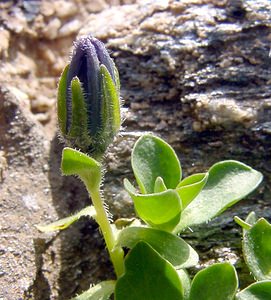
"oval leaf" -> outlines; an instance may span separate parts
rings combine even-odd
[[[207,222],[246,196],[258,186],[262,180],[262,174],[259,172],[244,164],[237,161],[230,160],[217,163],[210,168],[207,182],[203,189],[197,197],[183,210],[180,222],[175,229],[175,232],[180,232],[185,228],[190,226]]]
[[[191,267],[196,265],[198,261],[198,255],[194,249],[183,240],[175,235],[167,232],[156,229],[151,228],[137,227],[130,227],[122,230],[119,235],[117,241],[117,246],[124,247],[133,248],[140,241],[146,242],[151,246],[164,258],[177,268],[186,268]]]
[[[124,183],[125,189],[127,190],[133,200],[136,212],[143,221],[149,224],[154,227],[169,231],[173,230],[175,226],[179,223],[182,206],[181,201],[176,191],[172,190],[168,190],[164,192],[152,194],[136,194],[134,188],[129,181],[125,178]]]
[[[236,294],[236,300],[270,300],[271,298],[271,281],[261,281],[252,284],[240,292]]]
[[[227,300],[233,300],[238,287],[238,281],[236,272],[234,268],[231,264],[227,263],[217,263],[219,264],[214,264],[198,272],[195,276],[192,282],[189,300],[216,300],[220,299]]]
[[[115,299],[118,300],[162,300],[160,299],[183,300],[183,289],[178,274],[172,265],[164,259],[149,245],[143,242],[139,242],[128,254],[125,260],[125,274],[117,280],[115,291]]]
[[[210,173],[201,173],[199,174],[195,174],[188,177],[181,181],[178,185],[176,190],[180,197],[182,201],[183,207],[183,209],[198,195],[205,185],[207,181],[209,174]]]
[[[78,175],[81,179],[81,180],[85,182],[88,187],[93,188],[98,188],[101,182],[102,173],[101,170],[101,165],[97,161],[85,154],[71,148],[66,147],[63,151],[62,156],[61,168],[64,175]]]
[[[176,154],[172,148],[166,142],[159,138],[152,135],[146,134],[139,138],[134,147],[132,153],[132,157],[131,162],[133,171],[140,189],[143,194],[149,194],[154,192],[155,181],[157,177],[162,177],[167,188],[172,189],[176,188],[177,185],[181,179],[181,168],[180,163]]]
[[[243,250],[244,256],[246,263],[256,279],[259,280],[271,279],[271,226],[265,219],[261,218],[248,230],[243,230]]]
[[[115,281],[111,280],[107,280],[109,281],[104,281],[94,286],[90,287],[90,289],[75,297],[70,300],[105,300],[109,299],[109,298],[114,291],[115,285]]]

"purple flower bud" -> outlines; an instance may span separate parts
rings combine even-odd
[[[79,39],[74,45],[74,49],[70,65],[67,70],[63,72],[62,78],[59,85],[58,106],[58,112],[60,128],[65,138],[72,144],[84,151],[89,152],[93,151],[104,152],[106,148],[113,138],[120,126],[119,78],[117,70],[103,43],[92,36],[87,36]]]

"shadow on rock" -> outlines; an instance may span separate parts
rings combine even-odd
[[[50,285],[47,279],[44,275],[42,271],[43,261],[43,255],[42,255],[46,250],[47,246],[44,240],[45,239],[41,239],[37,238],[39,239],[34,239],[35,258],[35,262],[37,270],[35,281],[33,285],[33,297],[34,299],[38,299],[49,300],[50,298],[51,288],[50,290]]]

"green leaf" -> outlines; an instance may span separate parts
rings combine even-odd
[[[109,280],[111,281],[104,281],[92,287],[90,287],[90,289],[75,297],[70,300],[105,300],[109,299],[109,298],[114,291],[115,285],[115,281]]]
[[[125,260],[125,272],[123,276],[119,278],[116,284],[115,295],[115,300],[161,300],[165,299],[176,300],[183,300],[183,289],[178,274],[172,265],[164,259],[150,246],[144,242],[139,242],[128,254]]]
[[[172,148],[166,142],[159,138],[149,134],[147,134],[140,137],[133,148],[131,161],[134,174],[141,191],[144,194],[149,194],[154,192],[155,181],[157,177],[161,177],[164,181],[166,187],[170,189],[174,189],[181,180],[181,168],[180,163],[176,154]]]
[[[194,225],[203,223],[209,221],[240,200],[250,193],[259,185],[262,180],[262,174],[259,172],[244,164],[237,161],[229,160],[231,161],[224,161],[217,163],[210,168],[209,172],[209,176],[206,184],[198,196],[183,210],[180,222],[175,229],[175,232],[180,232],[185,228]]]
[[[134,188],[129,181],[125,178],[124,183],[125,189],[127,190],[133,200],[136,212],[143,221],[149,224],[154,227],[169,231],[173,230],[178,223],[180,219],[181,210],[182,208],[181,201],[176,191],[172,190],[167,190],[164,192],[152,194],[136,194]]]
[[[57,113],[59,126],[62,133],[66,133],[67,112],[66,102],[67,80],[67,76],[69,69],[69,63],[64,69],[61,75],[58,85],[57,104]]]
[[[122,230],[119,235],[116,244],[118,246],[132,248],[140,241],[143,241],[149,244],[154,249],[164,258],[177,268],[186,268],[191,267],[197,264],[198,260],[198,255],[196,251],[182,239],[170,233],[156,229],[151,228],[137,227],[130,227]]]
[[[219,264],[214,264],[198,272],[195,276],[192,282],[189,300],[219,300],[229,300],[234,299],[234,297],[238,287],[238,280],[237,275],[235,269],[231,264],[227,263],[217,263]]]
[[[61,168],[64,175],[78,175],[85,184],[89,187],[93,189],[97,189],[101,182],[102,174],[101,169],[101,165],[95,160],[87,155],[82,153],[78,151],[68,147],[63,149],[62,158]]]
[[[261,281],[252,284],[240,292],[236,294],[236,300],[270,300],[271,298],[271,281]]]
[[[255,212],[250,212],[245,221],[246,223],[250,225],[254,225],[257,221],[257,218]]]
[[[248,223],[244,221],[240,218],[237,216],[235,216],[234,219],[235,222],[244,229],[247,230],[249,230],[251,227],[252,226]]]
[[[248,230],[243,230],[243,250],[244,256],[246,263],[256,279],[261,280],[271,279],[271,226],[265,219],[261,218]]]
[[[183,294],[184,300],[189,300],[189,298],[191,287],[191,281],[189,275],[187,271],[183,269],[178,269],[177,272],[181,281],[183,289]]]
[[[181,181],[178,185],[176,189],[182,201],[183,207],[183,209],[198,195],[205,185],[207,181],[209,174],[210,173],[202,173],[198,174],[195,174],[188,177]]]
[[[88,216],[94,218],[95,218],[96,214],[95,208],[92,206],[88,206],[77,213],[69,217],[64,218],[57,221],[49,224],[47,225],[36,225],[36,227],[39,231],[44,232],[49,232],[66,229],[68,227],[72,224],[77,221],[83,216]]]
[[[162,192],[167,190],[167,189],[163,180],[162,177],[157,177],[155,181],[154,189],[154,193],[157,193]]]

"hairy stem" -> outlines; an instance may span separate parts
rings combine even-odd
[[[100,227],[102,233],[112,262],[114,267],[115,272],[118,278],[120,276],[124,273],[124,258],[123,260],[124,255],[123,251],[121,247],[115,247],[116,240],[105,209],[104,207],[99,188],[94,188],[87,182],[85,182],[88,191],[91,197],[94,206],[96,211],[96,220]]]

